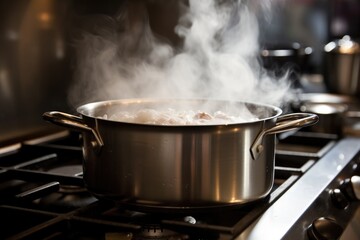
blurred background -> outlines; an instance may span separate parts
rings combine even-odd
[[[42,120],[41,113],[51,110],[59,110],[73,113],[75,108],[68,103],[68,90],[74,82],[74,74],[76,67],[76,41],[83,31],[91,31],[97,24],[98,17],[103,15],[116,16],[124,9],[129,9],[129,21],[136,20],[147,11],[152,31],[176,45],[182,43],[173,30],[180,14],[179,1],[173,0],[122,1],[116,0],[96,1],[74,0],[14,0],[12,1],[0,1],[0,143],[5,144],[28,135],[40,134],[44,131],[51,131],[52,126]],[[323,53],[324,45],[332,40],[348,35],[355,39],[360,38],[360,32],[357,28],[360,24],[360,0],[272,0],[271,14],[259,16],[260,34],[260,47],[264,49],[268,46],[291,45],[295,42],[303,46],[312,48],[312,52],[307,61],[306,68],[302,68],[302,74],[323,74]]]

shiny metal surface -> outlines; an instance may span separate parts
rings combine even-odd
[[[309,131],[316,132],[334,134],[342,135],[342,129],[344,124],[345,112],[347,109],[347,105],[343,104],[318,103],[313,103],[309,102],[301,106],[300,109],[303,112],[310,112],[316,114],[319,118],[319,122],[315,125],[309,127]]]
[[[355,97],[347,95],[336,94],[328,93],[322,93],[318,92],[320,93],[302,93],[299,97],[299,99],[301,103],[308,103],[306,102],[315,103],[321,103],[340,104],[355,104],[357,103],[357,99]]]
[[[251,149],[251,153],[254,160],[256,160],[262,152],[263,148],[262,143],[263,138],[267,135],[281,133],[293,130],[296,130],[302,127],[311,126],[316,125],[319,119],[316,114],[308,113],[293,113],[285,115],[278,117],[275,126],[268,129],[265,129],[259,133],[257,137],[252,145]]]
[[[81,127],[77,117],[68,117],[66,113],[61,120],[59,113],[46,113],[45,118],[56,124],[76,129],[84,133],[84,179],[89,190],[97,196],[143,206],[154,206],[174,208],[185,207],[193,208],[208,206],[243,203],[265,197],[269,192],[273,184],[274,166],[275,132],[298,128],[306,124],[314,124],[317,120],[315,115],[303,114],[300,120],[297,114],[293,120],[289,115],[283,116],[284,120],[282,124],[275,122],[281,113],[279,108],[263,105],[247,103],[209,100],[182,100],[126,99],[122,100],[92,103],[79,107],[78,112],[83,116],[83,122]],[[152,108],[185,107],[189,109],[200,109],[209,110],[209,105],[222,109],[240,109],[246,106],[250,112],[256,115],[260,119],[249,122],[224,125],[167,125],[138,124],[112,121],[99,118],[105,114],[110,115],[115,112],[136,109]],[[253,160],[250,149],[260,134],[261,153]],[[88,129],[94,129],[103,141],[103,145],[100,150],[94,147],[95,134]]]
[[[360,200],[360,176],[353,176],[351,179],[352,186],[353,188],[354,194],[357,200]]]
[[[357,126],[359,122],[360,118],[359,100],[355,96],[325,93],[304,93],[299,95],[299,101],[291,104],[294,111],[305,112],[311,112],[317,114],[319,118],[319,122],[315,125],[310,126],[307,130],[317,132],[324,133],[337,134],[341,136],[345,135],[350,136],[359,136]]]
[[[349,36],[344,36],[343,38],[329,43],[324,47],[325,54],[326,74],[325,82],[330,92],[349,95],[358,96],[360,95],[360,44],[355,41],[351,40]]]

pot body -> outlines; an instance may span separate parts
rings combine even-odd
[[[360,114],[356,110],[359,104],[357,99],[353,96],[347,95],[342,95],[323,93],[325,94],[317,93],[304,93],[306,94],[301,94],[298,102],[294,102],[292,106],[293,111],[307,112],[316,114],[319,119],[318,123],[310,126],[304,129],[313,132],[335,134],[341,137],[345,134],[347,135],[352,134],[352,126],[357,124],[360,118]]]
[[[95,195],[134,203],[164,206],[201,206],[209,204],[239,203],[258,199],[267,195],[273,186],[274,168],[274,135],[267,135],[263,141],[264,150],[259,159],[252,159],[250,149],[254,140],[263,127],[274,125],[274,120],[243,125],[178,128],[164,127],[123,125],[105,121],[85,118],[88,125],[97,125],[100,134],[104,142],[104,146],[98,154],[91,144],[93,137],[89,132],[84,134],[84,179],[88,189]]]
[[[203,101],[163,100],[120,100],[83,105],[78,110],[81,118],[58,112],[51,112],[43,114],[45,118],[57,124],[77,129],[83,132],[84,178],[87,189],[99,198],[106,198],[125,203],[145,207],[188,208],[229,205],[250,202],[267,196],[273,186],[274,172],[275,133],[289,130],[317,122],[317,116],[304,114],[291,117],[284,115],[282,125],[279,120],[280,109],[275,107],[248,103],[219,101],[215,102],[216,109],[244,109],[259,118],[248,122],[213,125],[160,125],[129,123],[112,121],[98,117],[107,114],[115,113],[121,110],[152,108],[160,106],[176,106],[175,108],[199,109],[210,111]]]
[[[347,105],[338,103],[325,103],[307,102],[300,107],[300,111],[304,112],[308,112],[315,113],[319,118],[319,122],[315,125],[310,126],[305,129],[314,132],[323,133],[336,134],[342,137],[345,114],[347,109]]]
[[[328,88],[330,92],[349,95],[360,96],[360,53],[356,54],[327,53],[326,60],[327,70],[326,79],[326,83]]]
[[[360,48],[359,43],[352,41],[347,35],[342,39],[338,40],[328,43],[325,47],[325,83],[329,91],[329,92],[348,95],[356,96],[360,96]]]

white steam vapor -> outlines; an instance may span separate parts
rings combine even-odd
[[[186,11],[181,17],[174,30],[184,41],[180,49],[154,36],[151,31],[146,17],[130,22],[126,14],[113,18],[107,18],[104,24],[100,25],[95,33],[86,33],[77,45],[78,56],[76,76],[76,82],[69,95],[71,104],[76,105],[101,100],[148,97],[153,98],[198,98],[227,99],[265,103],[278,106],[287,101],[291,91],[289,82],[285,76],[281,79],[272,79],[261,66],[259,59],[258,25],[255,13],[241,1],[226,1],[190,0]]]

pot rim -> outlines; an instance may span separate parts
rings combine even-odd
[[[241,101],[218,99],[189,98],[125,98],[123,99],[119,99],[100,101],[93,102],[87,103],[78,107],[76,111],[84,117],[99,120],[97,121],[109,122],[117,124],[123,124],[140,126],[163,127],[213,127],[237,125],[241,125],[260,122],[275,118],[281,115],[283,111],[278,107],[269,104],[257,103],[249,101]],[[186,124],[188,125],[180,124],[163,124],[165,125],[157,124],[144,123],[121,121],[106,119],[101,117],[95,116],[93,112],[97,109],[117,105],[139,104],[144,103],[165,103],[174,102],[179,103],[180,101],[185,103],[198,102],[205,102],[203,103],[214,102],[228,104],[242,104],[249,105],[253,106],[257,108],[260,107],[268,110],[269,113],[272,113],[271,116],[265,117],[259,117],[259,119],[241,122],[232,122],[221,124]]]
[[[339,39],[335,39],[335,40],[328,43],[324,46],[324,51],[327,53],[331,53],[343,55],[356,55],[360,54],[360,43],[357,41],[352,40],[350,36],[346,35]]]

